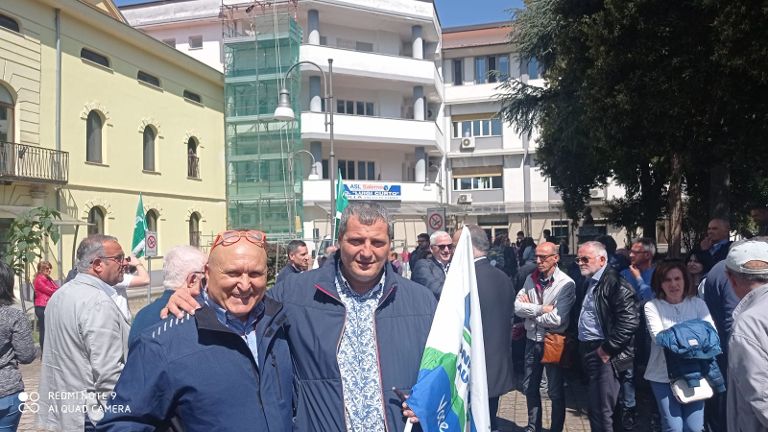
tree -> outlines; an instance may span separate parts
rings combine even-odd
[[[28,285],[30,284],[29,271],[29,265],[42,257],[42,252],[46,246],[49,238],[55,244],[60,240],[59,228],[53,222],[61,219],[60,212],[42,207],[37,207],[18,217],[11,224],[8,235],[8,244],[5,256],[5,261],[22,280]],[[21,299],[22,307],[26,311],[25,301],[22,294]]]
[[[532,0],[515,16],[512,43],[523,58],[538,57],[544,68],[545,89],[537,89],[522,83],[505,85],[502,97],[504,119],[528,130],[536,125],[542,130],[538,158],[545,172],[571,206],[579,207],[579,192],[612,178],[627,189],[627,198],[613,203],[611,219],[623,221],[628,230],[640,225],[646,236],[654,237],[656,220],[665,215],[670,218],[669,242],[671,255],[679,254],[684,224],[694,230],[702,227],[701,211],[718,217],[767,196],[765,186],[767,146],[755,146],[755,139],[768,133],[768,72],[751,65],[768,66],[767,8],[754,1],[683,0],[676,2],[661,0],[617,0],[570,2],[563,0]],[[685,206],[685,195],[693,201]]]

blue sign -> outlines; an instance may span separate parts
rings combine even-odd
[[[401,185],[376,183],[344,182],[344,192],[348,200],[386,201],[400,201],[402,198]]]

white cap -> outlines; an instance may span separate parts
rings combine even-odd
[[[745,264],[752,261],[761,261],[768,264],[768,242],[762,240],[750,239],[741,240],[732,244],[728,253],[725,264],[728,269],[737,273],[743,274],[768,275],[768,267],[764,268],[753,269],[744,267]]]

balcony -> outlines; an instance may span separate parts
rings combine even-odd
[[[446,85],[444,92],[444,100],[446,104],[450,105],[454,104],[496,101],[500,92],[499,87],[500,83],[484,83],[480,84],[466,83],[463,85]]]
[[[391,144],[402,144],[413,146],[435,147],[442,143],[443,133],[434,121],[426,121],[353,115],[334,114],[334,132],[336,141],[369,142]],[[328,138],[328,133],[325,128],[325,114],[321,112],[304,111],[301,118],[302,138],[306,140],[323,140]]]
[[[424,85],[442,89],[442,80],[437,72],[433,61],[373,52],[364,52],[340,48],[307,44],[302,44],[300,52],[300,61],[313,61],[325,69],[327,65],[327,59],[333,58],[334,75],[348,75],[386,80],[407,82],[416,85]]]
[[[11,181],[26,181],[36,183],[66,184],[68,180],[69,153],[40,147],[7,142],[0,142],[0,181],[6,182]]]

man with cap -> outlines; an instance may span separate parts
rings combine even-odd
[[[727,411],[728,431],[768,432],[768,365],[768,293],[768,237],[756,237],[748,240],[743,240],[733,244],[726,258],[726,271],[734,291],[741,300],[733,312],[734,323],[729,346],[729,361]]]

